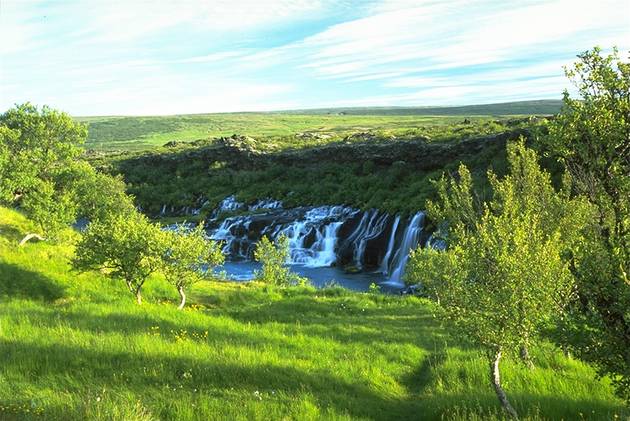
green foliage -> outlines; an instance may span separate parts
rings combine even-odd
[[[180,294],[181,301],[180,308],[185,305],[185,290],[200,280],[209,279],[212,275],[212,269],[224,263],[224,256],[218,243],[206,239],[203,223],[199,223],[193,230],[181,225],[174,230],[164,231],[163,236],[164,245],[163,264],[160,269],[168,282],[176,287]]]
[[[487,388],[487,364],[481,350],[451,336],[451,330],[431,314],[432,304],[425,300],[388,294],[373,296],[339,288],[319,289],[299,288],[273,289],[257,283],[202,282],[191,287],[189,311],[180,312],[171,303],[178,294],[160,275],[153,275],[144,288],[145,303],[141,307],[131,303],[124,290],[98,272],[75,273],[67,265],[74,252],[70,244],[41,242],[25,249],[15,249],[12,239],[32,230],[32,223],[19,213],[0,206],[0,419],[25,421],[46,420],[238,420],[242,419],[339,420],[395,419],[446,420],[505,420],[497,409],[494,395]],[[579,360],[567,358],[549,343],[529,349],[538,364],[534,371],[507,360],[502,371],[523,420],[625,420],[629,413],[614,395],[608,379],[595,380],[593,369]]]
[[[379,285],[373,282],[369,285],[368,289],[368,293],[373,294],[377,294],[381,292],[381,289]]]
[[[291,272],[286,263],[289,258],[289,240],[284,234],[276,239],[275,244],[268,237],[264,236],[258,243],[254,253],[254,259],[262,264],[262,269],[257,273],[256,278],[264,283],[283,287],[299,285],[305,285],[307,280]]]
[[[21,207],[32,219],[38,223],[40,231],[53,238],[65,227],[72,223],[75,219],[77,208],[75,196],[72,191],[60,188],[59,184],[50,181],[38,180],[32,183],[31,191],[21,199]]]
[[[329,139],[309,148],[298,138],[287,138],[285,143],[272,148],[273,139],[259,139],[256,143],[256,154],[248,153],[246,141],[240,142],[241,148],[229,148],[214,143],[164,150],[141,154],[95,155],[91,162],[97,167],[114,174],[123,174],[132,194],[147,213],[158,214],[163,204],[180,208],[186,206],[198,206],[200,196],[214,204],[235,193],[240,201],[249,202],[268,197],[284,201],[286,206],[321,205],[341,203],[362,209],[377,208],[392,213],[412,214],[425,207],[425,201],[435,193],[430,181],[445,172],[454,172],[461,161],[470,167],[474,186],[481,192],[489,188],[483,174],[492,166],[498,174],[505,174],[505,143],[507,138],[515,138],[521,133],[527,133],[527,127],[536,124],[525,120],[512,127],[505,122],[491,129],[484,124],[464,125],[470,133],[459,132],[460,123],[439,126],[434,137],[429,140],[424,139],[422,130],[394,138],[377,132],[346,137],[342,141]],[[474,145],[463,141],[472,136]]]
[[[115,214],[129,215],[135,212],[135,207],[133,202],[133,198],[126,193],[126,187],[124,182],[120,176],[113,176],[95,171],[88,163],[82,163],[79,165],[75,165],[74,180],[74,189],[78,206],[78,216],[86,218],[90,221],[103,220],[109,216]]]
[[[575,282],[564,257],[576,242],[578,236],[592,214],[588,205],[582,201],[568,199],[566,195],[554,192],[548,173],[540,170],[535,152],[526,148],[521,141],[508,145],[509,174],[501,180],[490,171],[489,178],[493,191],[493,199],[474,208],[470,183],[470,176],[464,166],[460,169],[459,178],[448,183],[443,179],[438,184],[440,201],[429,206],[429,217],[449,224],[445,238],[449,245],[446,251],[420,249],[412,254],[407,271],[407,280],[416,283],[421,282],[428,294],[438,299],[445,316],[454,322],[464,337],[486,349],[491,357],[499,358],[502,351],[514,351],[535,341],[544,325],[566,306]]]
[[[630,282],[629,273],[630,251],[630,64],[621,60],[616,49],[611,55],[603,56],[599,47],[578,56],[580,60],[566,72],[577,88],[578,98],[573,98],[565,91],[562,112],[549,125],[549,134],[541,140],[553,156],[559,158],[571,175],[575,193],[585,195],[597,208],[597,214],[593,220],[594,224],[584,245],[576,254],[573,264],[573,270],[577,277],[579,299],[576,303],[573,323],[568,326],[568,339],[581,356],[597,363],[601,374],[610,374],[617,385],[619,394],[630,403]]]
[[[40,109],[28,103],[10,109],[0,116],[0,199],[3,203],[20,205],[38,224],[42,233],[53,236],[58,232],[59,228],[74,220],[76,209],[75,196],[72,190],[72,186],[65,183],[67,171],[81,152],[80,146],[87,136],[86,126],[76,122],[68,115],[45,106]]]
[[[158,225],[152,224],[142,215],[138,213],[126,214],[114,214],[105,219],[91,222],[76,246],[76,255],[72,262],[75,269],[82,271],[99,269],[108,271],[115,278],[124,280],[129,290],[136,296],[137,302],[141,304],[141,289],[144,283],[151,274],[160,268],[164,249],[163,233]]]

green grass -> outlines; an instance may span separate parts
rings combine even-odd
[[[498,419],[502,416],[488,381],[488,367],[480,351],[450,337],[448,327],[432,316],[431,303],[417,298],[356,293],[338,289],[315,290],[310,288],[275,290],[256,283],[244,284],[209,282],[198,285],[191,294],[192,305],[184,311],[175,310],[176,292],[156,276],[148,282],[144,304],[138,307],[122,285],[96,273],[77,274],[69,270],[73,233],[66,233],[63,244],[33,243],[18,249],[17,241],[31,226],[20,214],[0,207],[0,420],[74,420],[97,419],[135,420],[252,419]],[[537,366],[533,371],[509,359],[503,366],[504,385],[514,404],[526,419],[611,419],[628,416],[606,380],[595,380],[593,370],[585,364],[565,357],[549,343],[532,351]]]
[[[119,149],[126,150],[139,150],[150,149],[172,141],[187,142],[202,139],[240,134],[256,137],[275,137],[290,136],[302,132],[316,133],[336,137],[359,131],[378,130],[391,130],[398,132],[422,126],[441,127],[462,121],[463,117],[405,116],[304,115],[254,113],[245,114],[208,114],[200,115],[133,117],[95,117],[80,119],[88,124],[89,132],[86,146],[90,149],[105,150]],[[490,121],[490,117],[474,117],[473,121]]]
[[[473,123],[487,122],[503,116],[549,115],[559,111],[559,101],[527,101],[521,102],[453,107],[388,107],[327,109],[266,113],[235,113],[162,116],[106,117],[77,117],[90,128],[86,148],[100,150],[146,150],[172,141],[187,142],[202,139],[239,134],[255,137],[274,138],[289,137],[305,132],[325,135],[335,139],[352,133],[364,131],[379,131],[394,135],[403,135],[421,128],[423,134],[429,135],[467,119]],[[309,145],[313,143],[303,138],[293,144]]]

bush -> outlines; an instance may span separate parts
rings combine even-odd
[[[287,236],[282,235],[277,239],[275,244],[266,236],[262,238],[258,244],[254,253],[254,259],[262,264],[262,269],[256,273],[256,278],[265,283],[284,287],[291,286],[304,285],[308,282],[306,278],[301,277],[296,274],[291,272],[287,266],[287,262],[289,257],[289,245]]]

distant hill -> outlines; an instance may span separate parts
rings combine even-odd
[[[278,113],[296,114],[294,113],[307,114],[314,114],[318,115],[325,114],[358,115],[425,115],[432,116],[475,115],[549,115],[558,113],[562,105],[562,100],[534,100],[530,101],[525,101],[457,106],[425,107],[348,107],[294,110],[281,111]]]
[[[236,133],[259,138],[290,136],[305,132],[321,134],[327,138],[365,131],[384,130],[397,135],[422,128],[442,127],[460,123],[464,120],[474,123],[518,116],[555,114],[560,110],[561,100],[537,100],[494,104],[472,105],[452,107],[376,107],[332,108],[278,111],[274,112],[197,114],[162,116],[126,116],[76,117],[89,125],[88,148],[109,149],[150,149],[172,141],[185,142],[221,136],[229,136]]]

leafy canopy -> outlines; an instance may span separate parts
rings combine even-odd
[[[577,88],[578,96],[573,98],[565,90],[562,111],[549,125],[549,133],[541,139],[550,154],[560,160],[571,175],[574,193],[584,195],[597,209],[587,240],[577,252],[572,266],[577,282],[579,297],[574,309],[573,324],[568,324],[567,339],[581,357],[596,363],[601,375],[610,374],[620,396],[630,402],[630,279],[628,275],[630,268],[630,214],[630,63],[621,60],[616,50],[606,57],[598,47],[580,55],[577,63],[565,72]]]
[[[289,258],[289,240],[285,235],[281,235],[275,240],[275,244],[266,236],[259,241],[254,252],[254,259],[262,264],[262,268],[257,274],[257,278],[263,282],[274,285],[283,286],[298,285],[302,285],[306,283],[305,279],[291,272],[286,263]]]
[[[135,294],[139,303],[141,302],[140,291],[147,278],[161,266],[163,251],[163,233],[158,225],[150,223],[144,215],[135,212],[130,214],[114,214],[105,219],[90,223],[76,247],[73,265],[78,270],[89,270],[104,269],[110,271],[111,276],[123,280],[131,292]]]
[[[162,270],[168,282],[180,289],[184,289],[201,280],[209,278],[212,274],[211,268],[223,264],[225,258],[218,243],[207,239],[202,222],[194,228],[190,229],[180,224],[173,230],[165,231],[163,236],[164,246],[163,263]]]
[[[590,215],[589,207],[582,201],[569,199],[564,193],[555,193],[548,174],[540,169],[535,152],[526,148],[522,140],[508,146],[509,175],[500,180],[490,171],[488,177],[493,190],[492,201],[475,205],[470,174],[464,166],[460,167],[458,179],[438,181],[439,202],[430,204],[429,209],[430,218],[448,223],[443,234],[448,244],[447,250],[421,249],[413,252],[407,272],[407,281],[422,282],[428,293],[438,299],[446,316],[456,324],[464,335],[493,353],[499,350],[515,350],[535,339],[542,324],[561,311],[572,291],[573,280],[564,257]]]
[[[10,205],[19,204],[40,226],[43,233],[54,235],[63,226],[73,221],[76,211],[76,199],[71,187],[65,182],[67,173],[71,171],[75,160],[81,153],[80,145],[84,142],[87,136],[87,130],[85,126],[74,121],[68,114],[54,110],[45,106],[40,109],[28,103],[13,108],[0,115],[0,179],[0,201]]]

